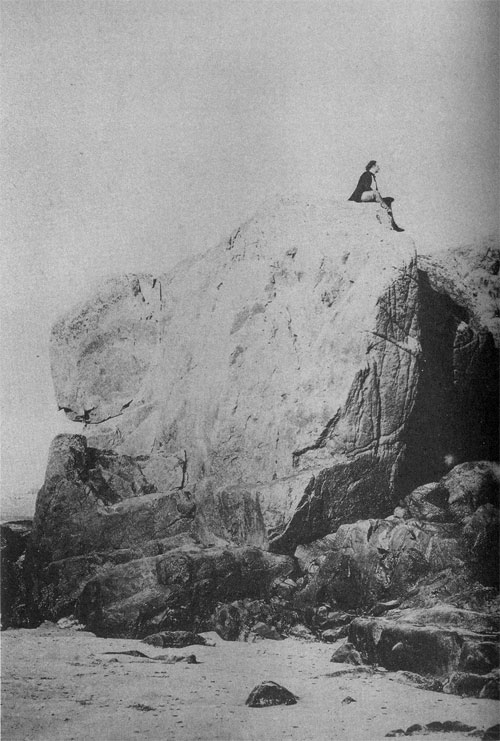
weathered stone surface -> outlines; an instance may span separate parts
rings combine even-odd
[[[298,698],[285,688],[275,682],[269,681],[265,681],[253,689],[245,703],[250,707],[265,707],[279,705],[291,705],[296,704]]]
[[[333,654],[331,658],[331,662],[340,663],[347,663],[355,665],[361,665],[364,663],[360,653],[356,649],[352,643],[346,642],[337,649]]]
[[[482,737],[483,741],[498,741],[500,738],[500,723],[486,729]]]
[[[25,555],[32,527],[31,519],[13,522],[1,523],[0,528],[1,573],[1,617],[2,629],[10,627],[22,627],[29,624],[29,609],[27,603],[28,598],[24,576],[24,565]]]
[[[477,728],[459,721],[452,721],[448,720],[443,722],[439,721],[433,721],[425,725],[422,725],[418,723],[413,724],[406,729],[406,731],[402,729],[396,729],[386,734],[386,737],[411,736],[416,734],[423,735],[427,733],[434,733],[438,732],[449,733],[469,733]]]
[[[438,483],[428,483],[417,488],[406,497],[404,501],[406,512],[400,514],[404,517],[409,517],[421,520],[429,521],[442,522],[448,519],[446,510],[447,498],[447,493],[440,487]]]
[[[92,445],[140,458],[146,479],[161,492],[188,485],[198,503],[205,502],[205,521],[220,539],[263,546],[269,538],[272,550],[291,551],[299,543],[325,535],[343,522],[386,515],[402,495],[446,470],[445,455],[470,458],[495,428],[494,407],[485,389],[485,369],[495,353],[490,334],[483,331],[473,306],[464,308],[434,287],[419,273],[412,240],[378,222],[374,211],[348,203],[306,203],[296,199],[283,199],[263,209],[216,249],[184,263],[167,276],[129,276],[107,283],[54,327],[51,346],[53,374],[58,402],[71,418],[86,421],[93,430]],[[470,428],[471,409],[475,419],[489,419]]]
[[[500,318],[497,310],[500,297],[500,280],[499,275],[500,251],[493,238],[482,245],[476,244],[454,248],[438,254],[419,256],[420,269],[426,273],[431,287],[441,294],[447,293],[452,299],[466,308],[477,324],[483,324],[492,334],[496,343],[500,342]]]
[[[230,548],[176,549],[159,556],[140,559],[111,567],[105,566],[86,582],[78,599],[77,612],[79,619],[97,633],[102,634],[140,637],[148,634],[177,629],[197,630],[203,627],[212,628],[212,615],[218,603],[245,597],[268,598],[271,586],[276,577],[288,575],[295,567],[291,558],[266,553],[254,548]]]
[[[51,344],[52,368],[58,403],[71,418],[84,422],[86,436],[58,436],[52,444],[45,483],[40,492],[27,560],[31,594],[40,619],[73,613],[96,632],[138,636],[166,630],[211,627],[218,603],[227,611],[222,631],[232,635],[260,622],[280,632],[300,621],[315,633],[342,626],[328,619],[333,607],[391,612],[390,600],[426,607],[451,593],[457,605],[490,600],[498,584],[497,530],[498,472],[492,463],[463,464],[442,478],[454,461],[497,456],[498,409],[495,405],[497,353],[476,302],[448,290],[438,270],[430,279],[419,265],[411,239],[378,223],[374,210],[330,202],[313,205],[294,199],[283,199],[262,211],[209,253],[181,264],[167,276],[129,276],[109,281],[54,327]],[[280,605],[272,619],[230,606],[247,598]],[[294,552],[306,575],[298,580],[294,560],[270,554]],[[482,660],[472,651],[467,660],[474,666]]]
[[[458,522],[463,523],[466,519],[474,514],[479,507],[488,504],[498,508],[499,502],[500,465],[486,461],[476,461],[458,465],[448,474],[442,478],[439,484],[440,489],[445,495],[445,503],[453,519]]]
[[[212,620],[213,629],[225,640],[251,641],[257,635],[271,638],[275,640],[292,633],[295,626],[300,626],[300,613],[292,608],[288,601],[272,596],[266,600],[247,599],[233,601],[232,603],[218,604],[214,612]]]
[[[89,448],[85,436],[59,435],[53,441],[50,449],[45,481],[38,495],[33,526],[32,546],[38,558],[48,562],[87,554],[93,551],[105,551],[140,545],[151,540],[172,535],[189,528],[190,519],[178,511],[176,493],[161,494],[153,491],[153,487],[147,482],[138,463],[129,457]]]
[[[172,647],[177,648],[181,648],[193,645],[206,645],[206,641],[204,637],[198,634],[188,631],[163,631],[146,636],[143,640],[144,643],[159,647],[168,648]]]
[[[97,632],[124,635],[142,635],[166,628],[192,628],[199,621],[208,620],[217,602],[246,596],[261,597],[269,594],[274,581],[287,579],[296,569],[290,557],[274,555],[252,547],[228,549],[223,539],[221,547],[204,548],[197,534],[209,536],[192,496],[184,489],[163,493],[151,491],[138,462],[130,457],[89,448],[83,436],[60,435],[52,443],[44,485],[39,494],[25,571],[30,583],[31,598],[37,609],[33,619],[47,617],[56,618],[75,612],[80,620]],[[242,511],[237,507],[235,517]]]
[[[443,682],[433,677],[425,677],[417,673],[400,670],[391,675],[391,678],[399,682],[420,688],[428,691],[441,692],[443,688]]]
[[[434,591],[434,605],[439,594],[447,601],[456,593],[473,589],[475,584],[494,590],[498,588],[498,509],[494,505],[498,500],[498,465],[488,462],[474,462],[457,466],[439,482],[420,487],[405,498],[408,514],[420,514],[421,519],[390,516],[383,520],[364,520],[343,526],[323,539],[297,548],[296,557],[309,574],[309,582],[302,594],[304,600],[328,603],[346,609],[370,608],[380,614],[397,606],[394,600],[404,600],[404,606],[418,605],[420,598],[425,603],[425,594]],[[439,584],[440,573],[444,576]]]
[[[348,630],[347,626],[342,626],[341,628],[333,629],[329,629],[322,631],[320,635],[321,641],[328,643],[333,643],[347,636]]]
[[[499,661],[498,633],[485,634],[478,631],[488,628],[498,627],[498,619],[475,613],[466,614],[464,610],[454,610],[448,606],[441,610],[437,606],[432,615],[426,615],[424,610],[419,611],[405,610],[394,620],[379,618],[357,618],[349,626],[348,639],[368,662],[380,664],[390,670],[408,672],[437,677],[441,679],[444,691],[453,694],[466,694],[477,697],[489,692],[494,694],[493,686]]]
[[[458,671],[451,674],[447,682],[444,684],[443,691],[448,694],[455,694],[464,696],[479,697],[486,699],[499,699],[499,679],[498,674],[491,673],[487,674],[477,674],[470,672],[461,672]]]
[[[435,573],[447,567],[458,567],[463,565],[463,550],[458,538],[458,528],[454,525],[422,524],[416,521],[393,521],[389,520],[367,520],[341,526],[330,541],[331,547],[312,580],[311,597],[316,593],[316,600],[338,605],[344,609],[354,609],[371,607],[381,601],[393,599],[405,595],[418,579],[431,573]]]

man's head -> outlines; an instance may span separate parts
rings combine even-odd
[[[375,174],[380,170],[379,166],[375,160],[371,160],[366,166],[365,170],[371,172]]]

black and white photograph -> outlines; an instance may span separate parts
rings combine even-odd
[[[371,741],[400,737],[435,741],[500,740],[499,451],[500,232],[500,3],[495,0],[0,0],[0,343],[1,739],[7,741]]]

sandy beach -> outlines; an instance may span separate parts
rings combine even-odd
[[[330,663],[335,645],[291,639],[251,643],[223,642],[215,633],[205,634],[216,646],[194,646],[183,649],[159,649],[134,640],[103,639],[86,632],[46,625],[34,630],[8,630],[2,633],[2,740],[7,741],[127,741],[135,739],[153,741],[261,741],[265,739],[371,741],[384,738],[391,730],[434,721],[459,721],[485,729],[498,722],[500,706],[496,701],[460,697],[422,690],[397,682],[390,673],[369,673],[347,665]],[[272,680],[285,686],[299,698],[297,705],[250,709],[244,704],[252,688],[264,680]],[[137,650],[151,657],[195,654],[199,664],[168,663],[113,652]],[[411,737],[452,740],[469,737],[462,733],[428,733]]]

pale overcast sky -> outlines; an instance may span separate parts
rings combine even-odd
[[[42,1],[1,3],[3,68],[2,83],[2,326],[2,490],[5,496],[42,484],[49,440],[64,425],[55,407],[48,365],[48,334],[55,317],[107,273],[135,270],[164,270],[185,256],[205,249],[223,238],[269,196],[293,191],[347,199],[368,159],[380,161],[379,186],[396,199],[395,214],[423,251],[461,243],[498,230],[499,160],[498,2],[485,0],[238,1]]]

